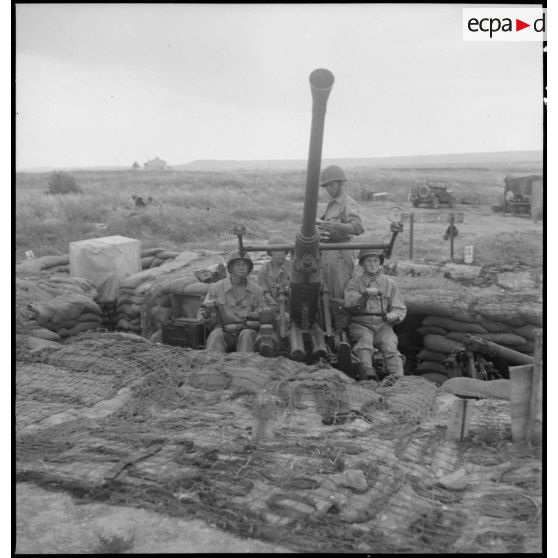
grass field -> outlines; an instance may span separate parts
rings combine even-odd
[[[218,172],[168,171],[72,171],[84,194],[47,195],[49,173],[16,173],[16,259],[21,262],[27,249],[38,256],[68,253],[68,242],[101,236],[120,235],[141,239],[143,247],[161,247],[176,250],[203,248],[214,249],[233,247],[236,241],[231,229],[238,224],[246,225],[248,242],[266,241],[271,235],[280,234],[291,240],[299,229],[305,185],[305,171],[240,171]],[[491,163],[481,166],[361,167],[347,168],[348,192],[359,201],[366,232],[359,240],[368,241],[389,240],[389,223],[385,216],[393,204],[418,214],[448,213],[449,209],[412,209],[407,199],[411,188],[430,179],[445,180],[454,192],[458,203],[455,211],[464,213],[464,223],[458,225],[459,234],[455,241],[455,259],[463,258],[463,245],[474,244],[478,263],[521,263],[529,265],[542,265],[542,224],[523,218],[505,216],[491,212],[490,204],[498,202],[503,190],[504,176],[541,173],[538,163],[526,161],[512,165]],[[415,223],[414,258],[437,261],[449,260],[449,243],[442,239],[447,224],[443,215],[437,223]],[[409,240],[407,231],[398,239],[394,253],[395,258],[409,258]],[[133,208],[132,194],[154,198],[155,204],[140,210]],[[388,193],[391,201],[382,203],[366,201],[370,191]],[[319,211],[325,206],[326,194],[321,190]]]

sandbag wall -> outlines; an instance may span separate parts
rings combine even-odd
[[[128,277],[121,282],[116,308],[116,329],[133,333],[160,340],[162,327],[162,322],[170,319],[172,311],[171,294],[183,294],[185,288],[194,283],[209,282],[225,276],[223,261],[221,256],[200,251],[198,252],[182,252],[174,260],[155,268],[150,268]]]
[[[444,360],[456,349],[464,348],[462,342],[468,334],[473,334],[513,350],[532,355],[534,348],[534,329],[542,327],[542,293],[536,289],[524,289],[520,292],[507,290],[493,284],[485,288],[465,286],[458,282],[443,278],[402,277],[396,279],[407,305],[408,313],[422,315],[422,320],[417,332],[422,336],[423,348],[418,354],[417,373],[429,373],[445,374]]]
[[[95,300],[99,295],[94,285],[86,279],[55,276],[45,277],[24,277],[20,275],[16,280],[16,333],[27,337],[27,344],[30,349],[39,349],[50,343],[57,342],[85,331],[98,329],[101,325],[101,309]]]

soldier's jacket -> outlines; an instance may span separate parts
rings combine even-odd
[[[332,242],[346,242],[350,240],[352,236],[363,234],[364,230],[359,213],[359,208],[357,202],[344,192],[336,199],[331,198],[328,203],[321,219],[328,221],[344,223],[352,223],[356,232],[352,235],[346,234],[339,235],[334,233],[329,240]]]
[[[244,321],[249,313],[257,311],[264,305],[262,291],[256,284],[248,280],[245,293],[237,300],[233,293],[232,284],[229,277],[226,278],[211,285],[205,297],[204,302],[214,301],[223,307],[224,312],[227,316],[223,316],[225,323],[232,321]]]
[[[349,309],[352,316],[351,321],[367,326],[378,325],[383,321],[381,316],[377,316],[365,315],[372,313],[381,314],[380,296],[370,297],[367,300],[364,294],[367,287],[376,287],[382,295],[383,300],[384,312],[393,312],[398,315],[400,321],[405,318],[407,311],[405,303],[393,279],[380,272],[376,276],[372,277],[364,273],[350,279],[346,285],[344,293],[345,307]]]

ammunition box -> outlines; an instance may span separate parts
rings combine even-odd
[[[206,332],[205,325],[198,322],[197,319],[187,318],[178,318],[171,321],[166,321],[162,323],[162,337],[163,343],[180,346],[187,347],[194,349],[204,349],[206,342]]]

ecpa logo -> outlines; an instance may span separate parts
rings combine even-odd
[[[463,8],[463,40],[468,41],[546,41],[546,9],[540,8]]]

